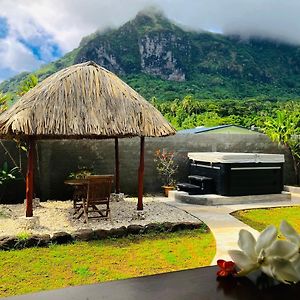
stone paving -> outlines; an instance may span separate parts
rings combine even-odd
[[[248,230],[254,234],[257,238],[258,232],[229,214],[235,211],[246,209],[270,207],[293,206],[300,206],[300,194],[292,194],[292,201],[286,201],[248,204],[213,206],[206,206],[176,202],[167,198],[161,200],[170,206],[174,206],[183,210],[195,217],[198,218],[208,225],[212,232],[216,240],[216,254],[211,264],[211,265],[215,265],[218,259],[222,259],[229,260],[228,249],[238,249],[237,241],[239,232],[241,228]]]

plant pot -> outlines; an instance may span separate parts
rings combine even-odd
[[[169,190],[170,191],[175,189],[175,187],[173,186],[162,186],[163,190],[164,188],[164,193],[165,197],[168,197]]]

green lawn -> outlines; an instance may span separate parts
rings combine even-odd
[[[5,252],[0,250],[0,296],[7,296],[72,286],[147,275],[209,265],[215,253],[215,242],[212,234],[201,229],[190,231],[185,231],[174,233],[165,233],[142,236],[138,236],[89,242],[79,242],[67,245],[54,245],[47,248],[35,248]]]
[[[245,223],[256,230],[261,231],[268,225],[272,224],[279,228],[281,220],[285,219],[287,221],[300,233],[300,207],[298,206],[296,207],[284,207],[278,208],[256,209],[239,211],[232,213],[233,216]]]

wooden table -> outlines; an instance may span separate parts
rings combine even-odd
[[[252,281],[247,278],[228,278],[216,279],[216,273],[218,269],[216,266],[181,271],[117,281],[81,286],[73,287],[51,291],[7,298],[11,300],[78,300],[97,300],[101,299],[112,300],[224,300],[228,299],[251,300],[300,300],[300,284],[290,286],[282,284],[260,290]]]
[[[67,179],[69,180],[65,180],[64,182],[66,185],[75,186],[73,187],[79,186],[83,186],[88,184],[88,180],[86,179]]]
[[[80,218],[83,213],[82,211],[80,212],[81,209],[83,209],[83,200],[86,198],[87,194],[87,190],[88,180],[86,179],[70,179],[64,181],[65,184],[73,187],[74,188],[73,195],[73,199],[74,215],[78,213],[79,213],[77,217],[75,218]]]

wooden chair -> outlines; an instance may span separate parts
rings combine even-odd
[[[87,192],[87,185],[79,185],[74,187],[73,197],[73,201],[74,215],[75,215],[78,213],[80,213],[80,211],[83,207],[83,203],[85,198],[86,200]],[[78,218],[83,214],[81,213]]]
[[[110,214],[109,202],[114,175],[96,175],[87,177],[88,182],[87,193],[87,197],[83,201],[83,208],[85,219],[87,223],[89,218],[108,218]]]

